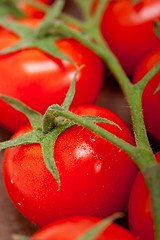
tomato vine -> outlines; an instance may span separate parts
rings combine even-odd
[[[70,61],[67,57],[58,50],[52,43],[64,36],[74,37],[101,57],[109,68],[117,80],[129,104],[133,124],[134,136],[135,134],[136,147],[129,144],[97,126],[92,121],[103,121],[103,119],[82,118],[68,111],[69,107],[66,103],[69,98],[69,105],[71,102],[74,94],[72,89],[71,99],[67,95],[67,99],[62,106],[56,105],[49,107],[44,116],[13,100],[9,98],[2,96],[1,97],[15,107],[26,114],[29,119],[34,130],[32,132],[22,136],[9,142],[0,144],[1,149],[22,144],[27,144],[40,142],[45,159],[50,159],[45,163],[56,179],[60,186],[60,179],[56,167],[52,158],[53,153],[52,148],[57,137],[61,132],[75,124],[78,124],[94,132],[100,136],[108,140],[128,153],[136,163],[139,168],[143,173],[151,196],[155,227],[155,239],[160,240],[160,178],[160,166],[156,162],[153,152],[148,139],[143,117],[142,106],[142,96],[145,86],[156,73],[160,71],[160,63],[156,66],[136,84],[133,84],[128,77],[117,59],[104,40],[100,31],[100,23],[103,10],[109,2],[108,0],[101,0],[95,13],[92,17],[90,14],[93,1],[74,0],[76,4],[80,7],[83,17],[82,21],[62,12],[64,5],[64,0],[59,0],[54,3],[51,8],[36,3],[37,7],[46,12],[46,15],[37,29],[35,30],[20,25],[15,22],[5,19],[0,19],[0,25],[4,26],[9,28],[21,37],[20,42],[10,48],[0,52],[0,54],[4,54],[22,49],[37,47],[49,54]],[[66,21],[75,25],[78,30],[69,27],[66,23]],[[52,131],[56,125],[55,120],[59,118],[57,130],[53,133]],[[24,0],[27,2],[34,6],[33,0]],[[34,114],[36,120],[32,121],[30,113]],[[50,148],[46,147],[51,140],[52,138],[52,143]],[[43,136],[48,133],[47,137]],[[41,124],[43,118],[43,125]]]

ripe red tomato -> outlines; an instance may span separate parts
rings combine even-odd
[[[130,196],[129,205],[129,223],[131,232],[132,232],[137,236],[138,236],[140,240],[154,240],[153,220],[151,206],[151,202],[149,192],[146,185],[144,178],[141,172],[137,175],[137,176],[132,188]],[[160,152],[159,152],[155,155],[158,163],[159,161],[160,163]]]
[[[0,56],[0,93],[6,95],[16,98],[23,102],[32,108],[42,113],[43,114],[50,105],[55,103],[62,104],[76,71],[76,67],[72,64],[64,60],[60,60],[34,48],[35,49],[29,49],[18,51],[17,52]],[[75,62],[78,66],[85,65],[85,66],[79,73],[77,78],[76,93],[72,105],[89,104],[94,104],[101,90],[103,79],[103,64],[101,59],[90,50],[79,42],[73,39],[65,39],[57,40],[56,44],[58,48]],[[13,132],[28,122],[25,116],[12,108],[1,100],[0,101],[0,124],[6,128]],[[11,33],[6,31],[2,31],[0,41],[0,50],[1,50],[14,44],[18,41],[18,37]],[[34,26],[38,23],[37,20],[30,19],[25,21],[25,24],[30,24]]]
[[[160,142],[160,129],[159,125],[160,121],[160,111],[158,110],[160,105],[160,92],[159,88],[160,82],[160,73],[158,73],[151,79],[144,90],[142,98],[142,104],[144,116],[144,118],[147,129],[152,136],[156,141]],[[160,59],[160,47],[147,55],[140,63],[136,70],[133,78],[133,82],[136,83],[157,64],[159,63]]]
[[[21,1],[21,2],[18,3],[19,8],[28,16],[26,17],[42,18],[44,16],[44,12],[43,12],[40,10],[32,6],[31,5]],[[33,0],[36,2],[42,3],[47,5],[52,3],[55,0]]]
[[[160,0],[141,0],[138,4],[134,4],[131,0],[116,0],[111,2],[104,12],[101,25],[102,33],[109,45],[112,50],[117,56],[119,60],[127,74],[132,75],[138,62],[142,59],[145,54],[156,47],[156,46],[160,46],[160,41],[154,33],[153,28],[153,23],[155,19],[160,19]]]
[[[3,177],[5,185],[10,197],[14,204],[19,210],[25,216],[32,222],[41,227],[55,220],[70,216],[81,215],[88,215],[100,217],[104,217],[110,215],[115,212],[122,211],[125,207],[127,203],[131,187],[137,173],[137,167],[127,154],[109,142],[86,129],[80,126],[74,126],[65,131],[57,138],[54,149],[54,158],[60,175],[61,187],[57,192],[57,185],[56,181],[46,167],[44,163],[41,148],[39,144],[35,144],[15,147],[6,150],[4,155],[3,166]],[[119,117],[109,110],[96,106],[74,107],[72,111],[79,115],[92,115],[106,118],[114,122],[120,126],[121,130],[116,126],[109,124],[99,123],[99,125],[128,142],[134,144],[132,136],[129,130]],[[18,131],[13,137],[16,137],[31,130],[30,126],[27,126]]]
[[[48,225],[41,229],[31,237],[31,240],[37,239],[42,240],[75,240],[77,239],[87,232],[97,224],[100,220],[99,218],[85,216],[79,217],[71,217],[66,219],[60,220]],[[97,237],[96,236],[96,240],[135,240],[138,239],[129,232],[129,231],[118,225],[114,223],[112,223]]]

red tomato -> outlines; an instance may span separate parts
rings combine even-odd
[[[159,125],[160,121],[160,111],[158,110],[160,105],[160,92],[159,88],[160,82],[160,73],[157,73],[149,82],[144,90],[144,92],[142,98],[142,104],[144,116],[144,118],[147,129],[152,136],[156,141],[160,142],[160,129]],[[160,48],[158,48],[146,56],[141,62],[137,68],[133,79],[134,83],[138,82],[141,78],[145,76],[145,74],[149,72],[154,66],[160,62]]]
[[[25,2],[19,2],[19,7],[27,16],[28,17],[40,18],[44,16],[44,12],[43,12],[36,8]],[[55,0],[33,0],[36,2],[42,3],[47,5],[52,3]]]
[[[70,216],[81,215],[88,215],[100,217],[105,217],[115,212],[122,211],[125,207],[127,203],[131,187],[137,173],[137,168],[129,156],[124,152],[109,142],[86,129],[80,126],[75,126],[63,132],[57,139],[54,148],[54,158],[60,175],[61,187],[57,192],[57,185],[56,181],[46,167],[43,160],[41,148],[39,144],[35,144],[15,147],[6,150],[4,155],[3,166],[3,177],[5,185],[11,199],[20,212],[28,218],[32,222],[39,226],[43,226],[55,220]],[[103,117],[115,122],[120,126],[121,130],[116,126],[109,124],[99,123],[99,125],[128,142],[134,144],[132,136],[129,130],[119,117],[112,112],[104,108],[96,106],[83,106],[81,107],[75,107],[72,111],[79,115],[91,115]],[[24,127],[13,136],[16,137],[31,130],[29,127]]]
[[[131,195],[130,193],[129,208],[129,223],[131,232],[132,232],[137,236],[138,236],[140,240],[154,240],[153,220],[151,206],[151,202],[149,192],[146,185],[144,178],[141,172],[137,175],[137,176],[132,188]],[[160,152],[159,152],[155,155],[157,160],[159,163],[160,161]]]
[[[31,240],[37,239],[40,240],[76,240],[96,225],[100,220],[100,219],[93,217],[84,216],[80,217],[73,217],[61,220],[58,221],[48,225],[43,228],[36,233],[31,237]],[[136,240],[137,238],[133,236],[130,232],[118,225],[114,223],[112,223],[95,239],[96,240]]]
[[[132,0],[116,0],[112,1],[104,12],[104,17],[103,15],[101,27],[103,35],[112,50],[117,56],[124,69],[129,75],[133,74],[138,62],[142,59],[145,54],[156,47],[156,46],[160,46],[160,41],[154,33],[153,28],[153,23],[155,19],[160,19],[160,0],[141,0],[138,4],[134,4]]]
[[[35,49],[28,49],[9,54],[3,55],[0,56],[0,93],[6,95],[16,98],[23,102],[32,108],[42,113],[43,114],[50,105],[55,103],[62,104],[76,71],[76,67],[72,64],[64,60],[60,60],[54,57],[48,55],[39,50],[34,48]],[[75,62],[78,66],[85,65],[78,75],[77,79],[76,92],[72,105],[89,104],[93,104],[96,100],[101,90],[103,79],[103,67],[102,60],[90,50],[79,42],[73,39],[64,39],[56,41],[56,44],[58,48]],[[14,110],[8,105],[1,100],[0,101],[0,124],[6,128],[13,132],[26,123],[27,121],[23,114]],[[9,32],[4,31],[1,33],[0,44],[0,50],[10,46],[14,44],[18,41],[18,37]],[[28,23],[34,26],[38,23],[37,20],[29,19]],[[94,70],[96,65],[96,71]]]

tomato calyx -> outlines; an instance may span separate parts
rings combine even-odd
[[[53,157],[54,145],[59,135],[67,129],[77,124],[87,128],[97,134],[97,130],[100,131],[100,136],[105,136],[106,132],[104,129],[94,124],[94,123],[99,122],[105,123],[112,124],[120,128],[118,125],[113,122],[106,119],[100,117],[90,116],[80,116],[73,113],[68,110],[71,104],[74,97],[75,91],[76,77],[81,68],[79,68],[76,73],[73,80],[62,106],[55,104],[50,106],[47,110],[43,117],[39,112],[33,110],[27,106],[23,103],[13,98],[7,96],[1,95],[0,96],[3,100],[9,104],[14,108],[19,111],[25,114],[29,121],[33,130],[18,137],[5,142],[0,142],[0,150],[21,145],[31,144],[38,143],[41,145],[44,161],[46,166],[56,180],[58,185],[58,190],[60,187],[60,180],[58,171]],[[115,139],[116,136],[108,132],[108,134],[113,135]],[[124,140],[118,139],[122,142]]]
[[[95,239],[111,224],[116,220],[119,218],[121,218],[125,215],[122,213],[116,213],[108,217],[103,219],[97,223],[90,229],[81,236],[78,240],[87,240],[85,239],[90,240]]]
[[[14,45],[1,51],[0,50],[0,54],[6,54],[16,52],[16,51],[31,48],[37,48],[50,55],[54,57],[68,61],[75,65],[75,63],[67,56],[59,50],[56,44],[56,41],[65,37],[64,34],[61,34],[57,33],[54,25],[56,21],[56,18],[59,16],[63,9],[65,4],[63,0],[59,0],[54,3],[49,7],[47,8],[48,10],[44,18],[40,22],[38,26],[34,29],[24,25],[16,21],[5,18],[0,18],[0,25],[8,29],[20,37],[20,40]]]

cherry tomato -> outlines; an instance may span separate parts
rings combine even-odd
[[[26,2],[21,1],[21,2],[18,3],[19,8],[27,15],[27,17],[41,18],[43,17],[45,13],[35,7],[31,6],[31,5],[26,3]],[[47,5],[52,3],[55,0],[51,1],[53,0],[33,0],[36,2],[42,3]]]
[[[97,224],[100,220],[100,219],[93,217],[84,216],[78,217],[80,216],[76,217],[71,217],[66,219],[60,220],[46,226],[40,230],[31,237],[31,240],[37,239],[42,240],[75,240],[77,239],[87,232]],[[114,223],[113,223],[106,227],[102,234],[101,232],[97,238],[96,236],[96,240],[134,240],[138,239],[129,232],[129,231],[118,225]]]
[[[32,108],[42,113],[43,114],[50,105],[55,103],[62,104],[63,101],[75,74],[76,68],[73,64],[68,62],[65,60],[60,60],[45,53],[40,50],[34,48],[32,49],[27,49],[8,54],[2,55],[0,57],[0,93],[6,95],[16,98],[23,102]],[[103,79],[103,64],[101,59],[90,50],[79,42],[73,39],[65,39],[57,40],[56,44],[59,49],[70,58],[79,66],[84,65],[84,68],[79,73],[77,77],[76,93],[72,105],[89,104],[94,104],[101,90]],[[24,115],[12,109],[11,107],[0,100],[0,124],[12,132],[16,131],[19,127],[24,125],[27,121]],[[2,31],[0,41],[0,50],[1,50],[14,44],[18,41],[18,37],[11,33],[6,31]],[[31,20],[25,20],[25,24],[30,24],[34,26],[38,24],[37,20],[29,19]]]
[[[133,185],[132,190],[130,195],[129,206],[129,223],[131,232],[132,232],[137,236],[138,236],[140,240],[154,240],[153,220],[151,206],[151,202],[149,192],[146,185],[144,178],[141,172],[139,172]],[[155,155],[158,163],[159,161],[160,163],[160,152],[159,152]]]
[[[20,212],[32,222],[41,227],[55,220],[70,216],[81,215],[88,215],[100,217],[105,217],[115,212],[122,211],[125,207],[128,201],[130,190],[137,173],[137,167],[128,155],[117,147],[113,145],[109,142],[86,129],[80,126],[74,126],[63,132],[57,139],[54,148],[54,158],[59,172],[61,183],[60,191],[57,191],[57,185],[56,181],[46,167],[44,163],[41,148],[39,144],[20,146],[10,148],[5,151],[3,163],[3,177],[6,188],[11,199]],[[134,144],[132,136],[129,130],[119,117],[109,110],[101,107],[91,106],[81,106],[73,108],[72,111],[79,115],[92,115],[106,118],[118,124],[120,128],[114,125],[102,123],[98,123],[100,126],[130,143]],[[27,126],[18,131],[14,136],[14,138],[31,130],[31,128]]]
[[[160,105],[160,92],[159,88],[160,84],[160,73],[158,73],[151,79],[144,90],[142,98],[142,104],[144,116],[145,123],[148,131],[156,141],[160,142],[160,130],[159,126],[160,120],[160,111],[158,110]],[[147,55],[140,63],[136,70],[133,78],[133,82],[136,83],[150,71],[155,65],[159,63],[160,59],[160,47]]]
[[[111,49],[117,56],[124,69],[128,75],[132,75],[138,62],[143,58],[145,54],[151,50],[153,50],[156,46],[160,46],[160,41],[154,33],[153,28],[153,23],[155,19],[160,19],[160,0],[140,0],[140,3],[134,4],[132,0],[116,0],[110,2],[104,13],[102,20],[101,27],[102,33],[104,37],[108,43]]]

